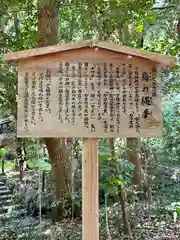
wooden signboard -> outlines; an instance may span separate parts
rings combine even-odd
[[[99,240],[99,199],[98,194],[99,190],[98,179],[99,168],[98,167],[98,137],[152,137],[161,135],[161,124],[160,80],[159,69],[162,66],[175,66],[175,58],[127,47],[101,42],[85,41],[80,43],[53,46],[7,54],[4,59],[7,61],[18,61],[18,116],[17,131],[18,137],[83,137],[82,156],[82,187],[83,191],[82,221],[82,232],[83,240]]]
[[[154,63],[138,57],[131,57],[118,53],[110,52],[102,49],[97,51],[90,49],[83,49],[83,51],[78,50],[76,60],[72,59],[76,51],[72,51],[72,57],[62,53],[54,57],[45,57],[40,59],[28,60],[19,63],[18,110],[18,118],[17,131],[18,137],[118,137],[151,137],[160,136],[162,132],[160,89],[160,79]]]

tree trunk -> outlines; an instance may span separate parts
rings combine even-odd
[[[180,41],[180,17],[177,24],[177,29],[179,41]]]
[[[139,156],[139,139],[137,138],[127,138],[127,146],[129,150],[128,156],[129,160],[134,166],[136,168],[134,168],[132,180],[133,184],[138,185],[140,185],[141,184],[143,179],[142,177],[141,164]]]
[[[128,234],[129,239],[130,238],[132,237],[132,233],[130,221],[128,212],[125,199],[125,194],[122,187],[122,183],[121,183],[118,188],[118,192],[121,209],[123,222],[123,229],[125,234]]]
[[[125,234],[129,234],[128,235],[129,240],[132,236],[132,233],[131,228],[129,215],[126,204],[127,205],[125,197],[125,192],[124,194],[123,188],[122,181],[118,187],[118,192],[119,200],[121,208],[123,223],[123,229]],[[112,137],[109,141],[111,157],[114,162],[116,169],[116,174],[119,175],[119,169],[117,165],[118,163],[116,159],[115,152],[114,140]]]
[[[142,158],[142,164],[144,171],[144,175],[143,173],[144,178],[143,180],[144,182],[143,187],[145,198],[145,206],[146,204],[146,196],[148,199],[148,204],[149,210],[152,204],[152,192],[151,183],[152,167],[152,163],[150,159],[148,148],[148,146],[146,145],[142,145],[142,155],[141,160]]]
[[[53,177],[55,182],[56,188],[55,190],[57,199],[61,201],[61,200],[65,201],[63,200],[69,199],[69,198],[71,194],[71,165],[69,159],[69,155],[63,138],[56,139],[54,138],[46,138],[45,141],[52,164]]]
[[[106,222],[106,226],[107,238],[108,240],[112,240],[112,239],[109,227],[108,211],[108,209],[107,205],[108,207],[107,201],[107,195],[105,192],[105,208]]]
[[[111,157],[114,159],[115,157],[115,153],[114,142],[114,138],[110,138],[109,141],[109,145]]]
[[[42,191],[43,194],[45,190],[45,178],[46,176],[45,169],[42,174],[42,187],[41,189]]]
[[[19,169],[19,176],[21,183],[23,180],[23,160],[22,145],[22,140],[19,138],[17,138],[16,143],[17,141],[16,153],[16,157],[17,155],[16,160],[15,167],[18,171]]]
[[[53,45],[58,43],[59,25],[59,10],[58,6],[56,2],[58,1],[54,0],[39,0],[38,9],[38,45],[39,47]]]
[[[49,156],[52,162],[52,171],[55,183],[55,191],[57,200],[62,201],[69,200],[71,196],[71,164],[67,149],[65,142],[63,138],[45,138],[44,140],[48,150]],[[38,23],[38,46],[42,46],[53,45],[58,43],[59,23],[59,9],[57,5],[57,0],[39,0]]]
[[[24,171],[30,169],[29,165],[28,164],[28,158],[26,148],[25,140],[24,138],[22,143],[23,155],[23,169]]]
[[[130,162],[133,163],[133,164],[135,168],[133,174],[132,182],[136,185],[140,185],[142,180],[141,177],[141,166],[138,151],[139,146],[140,146],[138,138],[127,138],[127,146],[129,149],[130,150],[128,155],[129,159]],[[122,29],[121,28],[122,34],[122,40],[125,45],[130,46],[131,46],[131,44],[129,38],[129,29],[127,23],[125,22]]]
[[[1,169],[2,167],[2,173],[0,174],[5,175],[4,164],[5,166],[5,160],[3,156],[1,157],[2,159],[2,164]]]

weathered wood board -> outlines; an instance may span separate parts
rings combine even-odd
[[[160,78],[158,77],[157,70],[151,61],[147,61],[143,59],[114,53],[108,54],[108,51],[102,50],[101,53],[93,50],[87,49],[73,55],[66,53],[56,54],[55,57],[42,57],[39,59],[20,61],[19,66],[18,97],[18,112],[17,135],[20,137],[124,137],[150,137],[161,136],[162,132],[161,107],[160,94]]]

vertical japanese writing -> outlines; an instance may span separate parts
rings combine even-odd
[[[65,69],[66,77],[69,77],[69,70],[70,66],[69,62],[66,62],[65,65]]]
[[[139,111],[139,67],[136,67],[135,70],[134,76],[135,90],[135,105],[136,113],[140,112]]]
[[[109,91],[108,76],[108,66],[105,62],[104,64],[103,73],[103,83],[105,91],[103,94],[103,110],[102,114],[104,119],[106,119],[106,118],[108,114],[108,105]],[[104,120],[104,132],[107,133],[108,131],[108,121],[106,120]]]
[[[122,67],[122,80],[123,78],[122,83],[123,87],[122,92],[122,107],[124,114],[127,114],[127,97],[126,82],[126,64],[123,64]]]
[[[84,96],[84,126],[85,128],[89,128],[89,124],[88,109],[88,97],[89,97],[88,93],[85,93]]]
[[[113,91],[114,88],[113,83],[113,65],[114,64],[110,63],[110,67],[109,76],[109,90],[112,91]]]
[[[139,133],[140,131],[140,114],[137,114],[135,117],[135,124],[136,132]]]
[[[151,74],[147,73],[148,72],[143,72],[142,75],[143,92],[144,93],[141,97],[141,105],[151,105],[151,103],[150,103],[152,99],[153,98],[146,95],[149,94],[149,86],[151,83]]]
[[[108,98],[109,92],[105,92],[103,95],[103,116],[106,120],[106,116],[108,115]],[[104,132],[107,133],[108,131],[108,123],[105,119],[104,124]]]
[[[92,92],[90,95],[90,117],[91,119],[95,119],[95,106],[96,108],[95,103],[96,105],[95,98],[96,100],[95,96],[96,97],[95,93]]]
[[[95,85],[94,80],[95,76],[96,66],[97,65],[93,64],[90,69],[90,79],[89,77],[90,81],[90,90],[93,91],[95,90]]]
[[[25,79],[24,77],[25,83],[25,87],[24,85],[25,89],[24,104],[24,128],[27,132],[28,130],[28,104],[29,106],[28,99],[29,95],[28,91],[29,85],[29,74],[27,71],[25,74]]]
[[[97,91],[97,108],[98,112],[97,110],[98,114],[97,119],[100,120],[101,120],[102,116],[101,118],[101,70],[99,64],[97,67],[97,87],[96,85]]]
[[[59,66],[58,72],[62,77],[63,73],[63,63],[61,62],[60,61]]]
[[[70,122],[70,114],[69,110],[70,100],[70,83],[69,72],[70,66],[69,62],[66,62],[65,65],[65,73],[66,77],[65,82],[65,121]]]
[[[103,114],[104,116],[108,114],[108,98],[109,92],[105,92],[103,95],[103,111],[104,109]]]
[[[133,128],[134,122],[133,124],[134,120],[134,116],[133,112],[129,114],[129,128]]]
[[[108,123],[105,119],[104,124],[104,132],[107,133],[108,131]]]
[[[78,66],[78,116],[82,118],[82,63],[79,63]]]
[[[152,65],[142,64],[134,58],[132,63],[127,57],[124,62],[119,62],[114,59],[110,63],[109,58],[106,63],[91,61],[90,63],[86,62],[67,61],[47,63],[46,68],[43,72],[43,65],[35,67],[25,71],[21,82],[19,95],[20,97],[22,89],[24,94],[20,100],[22,104],[23,123],[22,126],[24,133],[28,131],[32,131],[32,135],[38,128],[38,133],[43,135],[43,130],[39,127],[43,128],[51,118],[56,114],[56,121],[53,123],[55,128],[59,123],[61,130],[57,133],[53,130],[50,134],[47,128],[47,134],[71,136],[90,137],[94,136],[96,137],[100,136],[113,137],[121,136],[136,137],[147,133],[151,136],[159,130],[160,122],[159,99],[159,80],[156,75],[158,70],[152,68]],[[48,68],[51,64],[52,68]]]
[[[115,107],[116,117],[115,121],[116,125],[116,130],[119,134],[120,130],[120,81],[121,83],[120,74],[120,65],[117,65],[116,68],[115,82]]]
[[[60,75],[58,83],[58,121],[59,119],[62,124],[63,122],[63,91],[64,93],[63,84],[63,71],[64,73],[63,67],[63,63],[61,62],[60,61],[59,66],[58,72]]]
[[[96,87],[95,83],[97,68],[97,64],[93,64],[90,69],[90,96],[89,100],[90,114],[89,112],[90,119],[95,119],[96,117],[96,107],[97,109],[96,103],[97,105],[96,100],[96,96],[95,91],[96,91],[95,87]],[[96,126],[93,124],[90,125],[90,130],[91,132],[95,132],[96,130]]]
[[[104,63],[104,87],[108,86],[107,85],[107,84],[108,70],[107,65],[108,64]]]
[[[132,70],[132,64],[129,64],[128,72],[129,78],[129,105],[131,110],[133,107],[133,93],[132,95],[133,89],[133,85]]]
[[[31,123],[34,125],[36,125],[35,117],[36,111],[36,74],[37,73],[33,72],[32,77],[32,82],[31,97]]]
[[[60,122],[63,123],[63,78],[61,77],[59,77],[58,88],[58,120],[62,121]]]
[[[142,75],[142,81],[144,85],[143,86],[143,92],[144,94],[141,99],[141,105],[144,106],[144,109],[141,115],[144,119],[148,118],[148,117],[153,114],[152,113],[150,109],[150,107],[152,104],[152,98],[153,92],[153,88],[151,88],[152,90],[152,94],[150,97],[151,92],[149,91],[149,87],[152,83],[153,86],[152,75],[152,74],[148,72],[143,72]]]
[[[114,85],[113,70],[113,65],[111,62],[109,68],[110,68],[109,75],[109,93],[110,91],[109,98],[109,103],[110,119],[111,123],[110,124],[110,132],[112,132],[113,134],[114,130],[114,120],[115,110],[114,105],[115,107],[114,102],[114,94],[113,89],[114,91]]]
[[[84,75],[85,79],[85,83],[83,84],[86,86],[84,86],[86,90],[88,87],[88,64],[89,63],[85,62],[84,71],[84,73],[85,77]]]
[[[63,95],[64,91],[63,76],[64,71],[63,67],[63,63],[61,61],[59,64],[58,72],[60,75],[60,76],[58,80],[58,87],[57,85],[58,89],[58,115],[57,113],[58,117],[58,121],[59,119],[62,124],[64,120],[63,117],[63,102],[64,100]]]
[[[44,74],[42,73],[41,72],[38,80],[38,119],[41,121],[43,121],[43,115],[42,117],[43,109],[43,103],[44,99],[43,92],[43,82]]]
[[[156,68],[153,68],[152,71],[152,97],[156,97],[157,93],[157,85],[156,80],[157,72]]]
[[[132,68],[132,64],[129,64],[128,67],[128,72],[129,88],[129,109],[130,111],[128,115],[129,115],[128,124],[129,122],[129,127],[131,130],[134,126],[134,111],[132,111],[133,107],[133,77]]]
[[[110,93],[109,95],[109,99],[110,113],[110,118],[111,124],[114,124],[114,117],[115,113],[114,102],[114,94]],[[112,132],[114,132],[113,127],[111,128]]]
[[[145,119],[151,115],[151,113],[150,109],[149,109],[152,104],[152,92],[149,91],[152,90],[152,87],[149,86],[152,86],[153,82],[152,81],[152,74],[148,72],[145,72],[145,70],[142,74],[143,93],[143,95],[141,97],[141,102],[140,102],[144,109],[143,110],[141,114],[141,118],[142,117]]]
[[[88,101],[89,95],[86,91],[88,88],[88,67],[89,67],[87,62],[86,62],[84,67],[85,67],[84,71],[85,79],[85,83],[83,84],[85,84],[84,88],[85,86],[84,101],[84,114],[83,112],[84,116],[84,127],[88,129],[89,128],[89,124],[88,109]]]
[[[72,91],[71,96],[72,96],[71,107],[71,121],[73,125],[75,124],[76,116],[76,91],[77,93],[76,88],[76,81],[74,81],[74,79],[76,76],[76,68],[74,64],[71,65],[72,74],[71,87]],[[78,77],[80,78],[79,74],[78,72]],[[79,104],[79,98],[78,100],[78,106]]]
[[[116,105],[116,123],[117,131],[119,134],[120,128],[120,93],[117,93],[116,96],[115,100],[117,101],[115,101]]]
[[[45,77],[46,79],[46,102],[45,100],[46,106],[46,111],[49,113],[51,113],[51,101],[50,103],[51,99],[50,101],[51,97],[51,72],[52,71],[48,70],[47,69]]]
[[[135,119],[135,128],[137,133],[141,132],[140,131],[140,121],[139,106],[139,67],[135,67],[134,79],[135,87],[135,112],[136,110]]]
[[[76,77],[76,68],[74,64],[73,64],[71,68],[72,72],[72,76],[73,78]]]
[[[78,75],[79,81],[81,81],[82,73],[82,63],[78,63]]]
[[[70,92],[69,87],[70,89],[70,82],[69,78],[66,78],[65,83],[65,121],[71,122],[70,121],[70,117],[69,119],[70,114],[69,109]]]
[[[71,112],[72,110],[71,115],[71,121],[73,125],[74,125],[76,118],[76,85],[75,81],[72,80],[71,82],[72,88],[72,100],[71,109],[72,109]]]
[[[118,93],[120,90],[120,65],[118,65],[117,67],[116,65],[116,69],[115,82],[115,88],[117,91]]]

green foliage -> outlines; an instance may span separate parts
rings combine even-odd
[[[119,138],[115,142],[115,156],[114,160],[110,155],[110,150],[108,146],[108,141],[104,139],[100,142],[101,155],[100,153],[100,157],[100,189],[104,190],[105,191],[107,195],[111,195],[112,196],[117,197],[119,184],[120,185],[121,185],[125,188],[127,188],[131,186],[133,166],[127,159],[127,155],[128,154],[124,154],[125,151],[127,153],[127,147],[126,149]]]
[[[180,217],[180,203],[179,206],[176,207],[176,212],[179,217]]]
[[[0,151],[0,167],[2,170],[2,161],[4,161],[4,170],[5,172],[10,170],[14,168],[14,163],[9,161],[5,161],[4,157],[3,157],[5,153],[8,153],[9,151],[9,149],[1,148]]]
[[[38,159],[37,155],[36,158],[35,158],[28,160],[28,164],[30,168],[34,169],[38,169],[39,168],[41,170],[51,170],[51,164],[47,162],[46,157],[45,159],[43,158]]]
[[[8,152],[8,150],[3,148],[1,148],[0,151],[0,156],[2,157],[4,154]]]
[[[171,209],[177,213],[177,217],[178,215],[180,218],[180,202],[175,202],[171,203]]]
[[[50,170],[51,168],[51,164],[48,156],[43,156],[42,151],[42,145],[40,140],[34,139],[26,139],[26,147],[28,163],[29,167],[35,169],[46,170]]]
[[[168,212],[172,213],[176,213],[179,218],[180,216],[180,202],[173,202],[169,205],[165,205],[165,206],[161,208]]]
[[[156,20],[155,22],[148,25],[146,33],[144,37],[144,47],[149,50],[157,52],[160,52],[165,54],[176,55],[179,53],[179,46],[180,48],[179,42],[179,38],[177,28],[177,24],[179,17],[178,11],[179,11],[175,4],[175,6],[171,8],[166,8],[158,10],[158,9],[153,11],[154,15],[156,16]]]
[[[170,94],[164,98],[163,105],[163,115],[164,131],[163,138],[155,138],[146,140],[151,148],[156,161],[163,163],[167,163],[172,164],[171,162],[176,163],[180,163],[180,158],[179,160],[180,152],[180,126],[179,122],[180,110],[180,104],[179,106],[180,100],[180,95],[178,94]]]

